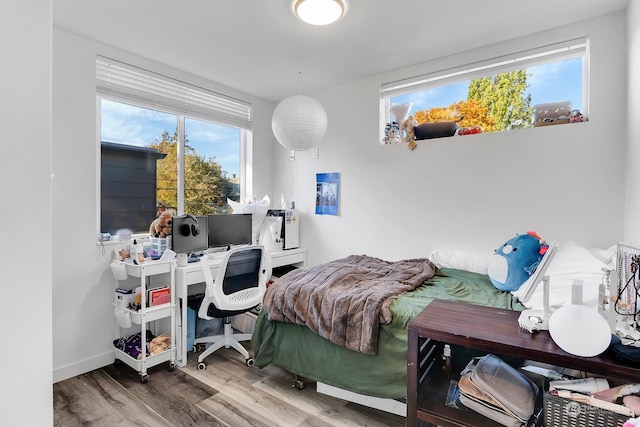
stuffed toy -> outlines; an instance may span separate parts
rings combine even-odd
[[[411,142],[415,141],[415,129],[418,124],[413,116],[410,116],[401,123],[400,127],[403,133],[403,137],[402,138],[403,142],[407,142],[411,143]]]
[[[391,123],[387,123],[385,127],[383,142],[385,144],[394,144],[399,143],[401,139],[400,136],[400,127],[396,121]]]
[[[134,334],[133,334],[126,337],[118,338],[113,341],[113,345],[120,350],[124,352],[135,359],[140,359],[142,356],[142,350],[143,346],[141,338],[141,333],[139,332]],[[146,330],[146,342],[144,346],[145,347],[156,337],[150,330]]]
[[[170,211],[164,211],[151,223],[149,231],[150,236],[153,237],[165,238],[171,235],[172,227],[172,220],[173,216]]]
[[[171,337],[167,334],[161,334],[150,341],[148,346],[149,348],[149,354],[152,355],[158,354],[168,349],[171,345]]]
[[[533,273],[542,259],[549,246],[544,240],[533,231],[530,231],[522,235],[517,235],[506,242],[499,248],[495,252],[490,259],[488,267],[488,275],[491,281],[496,288],[502,291],[517,291]]]

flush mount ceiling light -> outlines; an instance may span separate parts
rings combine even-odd
[[[308,23],[314,25],[326,25],[334,22],[340,18],[343,14],[345,9],[344,1],[340,0],[296,0],[294,7],[294,11],[299,18]]]

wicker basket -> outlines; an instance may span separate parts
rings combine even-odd
[[[545,392],[543,396],[544,414],[544,427],[585,427],[589,426],[608,427],[621,427],[630,417],[609,411],[561,397]]]

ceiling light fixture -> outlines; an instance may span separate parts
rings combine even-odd
[[[294,5],[294,11],[299,18],[308,23],[314,25],[326,25],[334,22],[342,16],[345,10],[345,3],[341,0],[297,0]]]

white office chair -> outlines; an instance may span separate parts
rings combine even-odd
[[[247,351],[239,342],[251,340],[251,334],[241,334],[233,332],[230,321],[231,317],[248,311],[260,304],[266,290],[266,285],[271,275],[271,265],[270,254],[260,245],[230,249],[225,255],[218,271],[217,278],[213,280],[207,257],[202,257],[201,262],[206,284],[205,296],[198,310],[198,317],[204,319],[223,318],[224,333],[220,335],[199,338],[195,339],[194,344],[211,343],[210,347],[205,350],[198,358],[198,370],[206,369],[204,359],[217,350],[223,347],[228,348],[232,347],[245,356],[245,362],[247,366],[252,366],[254,362]]]

